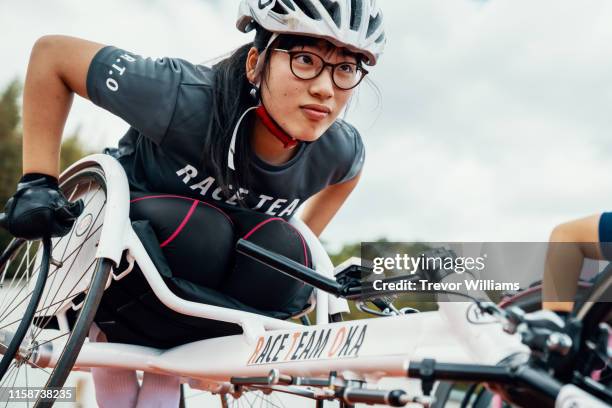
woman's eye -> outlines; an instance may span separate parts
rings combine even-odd
[[[314,61],[313,62],[313,57],[307,54],[297,54],[295,57],[295,61],[301,64],[308,65],[312,65]]]
[[[339,65],[338,68],[342,73],[347,74],[354,74],[356,69],[354,65],[350,64],[341,64],[343,65]]]

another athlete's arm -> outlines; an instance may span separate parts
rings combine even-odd
[[[604,259],[599,242],[599,225],[601,214],[598,214],[561,224],[554,228],[551,234],[549,247],[547,255],[543,280],[543,308],[556,311],[571,312],[574,303],[568,300],[575,298],[579,277],[585,257],[599,260]]]
[[[105,45],[72,37],[54,35],[42,37],[36,41],[31,53],[24,86],[23,105],[23,173],[44,173],[58,178],[59,172],[59,155],[62,135],[74,92],[87,99],[86,79],[89,66],[94,56]]]
[[[301,218],[317,236],[319,236],[343,204],[358,183],[361,175],[361,171],[354,178],[342,183],[330,185],[310,198],[305,205]]]

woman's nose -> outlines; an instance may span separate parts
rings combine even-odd
[[[333,74],[332,67],[325,67],[321,73],[315,78],[311,80],[310,89],[311,94],[312,94],[323,99],[327,99],[334,96],[334,91]]]

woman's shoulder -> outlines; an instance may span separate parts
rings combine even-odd
[[[355,126],[342,119],[337,119],[320,138],[315,144],[316,145],[325,150],[331,150],[337,154],[345,151],[351,158],[355,153],[355,151],[363,148],[363,142],[360,133]]]
[[[329,184],[335,184],[349,179],[355,176],[360,170],[363,165],[365,157],[365,149],[359,132],[356,127],[342,119],[337,119],[330,127],[317,141],[313,143],[310,151],[309,162],[314,166],[321,169],[327,169],[330,175]]]
[[[212,68],[206,65],[192,62],[181,58],[172,58],[166,57],[161,60],[168,59],[173,64],[177,65],[182,70],[181,81],[181,85],[186,85],[205,86],[210,87],[213,83],[214,72]]]

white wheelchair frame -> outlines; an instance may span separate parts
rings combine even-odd
[[[244,333],[196,341],[167,349],[161,349],[131,344],[85,342],[71,370],[87,371],[92,367],[123,368],[179,377],[193,389],[217,393],[232,392],[231,379],[268,378],[272,370],[285,376],[329,378],[331,372],[348,381],[355,380],[374,385],[386,377],[408,378],[409,363],[431,358],[448,363],[495,365],[512,356],[530,353],[517,334],[511,335],[504,332],[499,321],[479,313],[475,304],[470,302],[440,302],[438,311],[329,323],[329,315],[349,311],[347,302],[317,288],[311,298],[316,309],[316,324],[309,326],[243,311],[189,301],[174,294],[165,283],[132,226],[129,216],[130,194],[126,175],[121,165],[110,155],[94,154],[75,163],[60,176],[60,184],[80,173],[96,173],[104,180],[106,191],[105,201],[92,206],[105,207],[103,221],[83,213],[75,225],[75,236],[87,235],[81,248],[84,259],[109,260],[114,263],[106,287],[130,273],[132,268],[115,271],[127,249],[129,261],[137,264],[156,297],[168,308],[178,313],[199,318],[216,320],[239,325]],[[326,277],[334,279],[334,266],[319,240],[302,221],[294,217],[289,222],[302,233],[310,249],[316,271]],[[589,406],[590,397],[577,388],[567,385],[557,400],[557,407],[568,407],[574,402],[580,402],[578,407]],[[51,340],[44,358],[36,363],[41,368],[55,367],[65,346],[66,336]],[[55,273],[81,290],[85,290],[92,275],[86,270],[85,279],[74,277],[60,263]],[[69,301],[49,313],[57,318],[59,331],[70,330],[66,315],[69,307],[80,307]],[[282,389],[278,391],[301,394],[295,390]],[[94,234],[84,234],[99,224]],[[70,200],[72,192],[64,191]],[[64,254],[70,244],[64,243]],[[45,285],[45,292],[53,290]]]
[[[106,181],[106,204],[104,218],[95,248],[95,258],[112,260],[118,266],[126,249],[139,267],[158,299],[168,308],[185,315],[233,323],[241,326],[244,334],[202,340],[165,350],[129,344],[101,343],[85,343],[75,363],[75,370],[97,367],[127,368],[170,375],[179,376],[193,388],[216,392],[234,376],[266,376],[274,367],[291,376],[326,376],[335,371],[344,378],[375,382],[384,377],[406,377],[409,362],[434,357],[442,362],[496,364],[511,354],[528,352],[517,337],[505,334],[498,323],[474,326],[465,320],[472,303],[462,302],[445,302],[439,304],[439,311],[400,316],[371,318],[363,320],[329,323],[328,314],[349,311],[346,301],[316,289],[316,325],[309,326],[242,311],[193,302],[180,298],[168,288],[132,227],[129,217],[129,188],[124,170],[115,159],[107,155],[95,154],[78,161],[61,175],[60,182],[77,173],[90,168],[97,168]],[[329,338],[315,358],[294,358],[296,354],[272,361],[269,356],[261,356],[266,344],[280,338],[293,339],[320,336],[324,334]],[[304,223],[295,217],[289,221],[304,235],[311,251],[316,271],[325,276],[333,278],[333,265],[320,242]],[[48,367],[54,366],[60,356],[56,352],[47,362]],[[123,277],[111,273],[108,284]],[[337,353],[342,348],[353,348],[353,353]],[[53,350],[63,349],[54,345]]]

